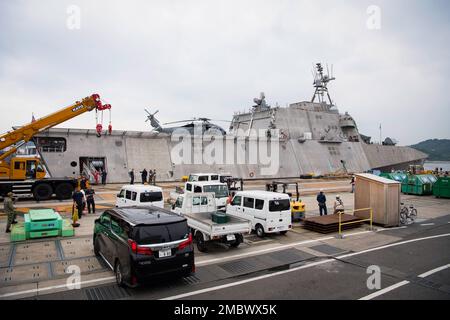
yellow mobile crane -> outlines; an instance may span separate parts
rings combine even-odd
[[[15,157],[14,154],[20,147],[28,142],[37,134],[86,112],[95,110],[97,112],[112,109],[108,103],[103,105],[98,94],[94,94],[56,112],[27,124],[12,131],[0,135],[0,197],[4,197],[8,192],[12,192],[16,195],[21,196],[25,196],[32,195],[35,200],[39,201],[50,199],[54,193],[59,200],[70,198],[74,189],[78,183],[76,179],[68,178],[45,178],[46,172],[43,165],[38,157]],[[97,123],[96,130],[99,137],[103,129],[101,123]],[[110,122],[108,129],[109,133],[113,130]]]

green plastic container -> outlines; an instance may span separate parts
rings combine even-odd
[[[43,237],[58,236],[62,234],[63,224],[63,220],[59,214],[52,209],[36,209],[34,210],[30,210],[29,213],[24,215],[25,225],[25,231],[27,239],[39,238]]]
[[[57,230],[36,231],[33,231],[29,233],[29,237],[32,239],[37,238],[51,237],[55,237],[59,235],[59,230],[55,229]]]
[[[439,177],[433,186],[433,194],[438,198],[450,198],[450,177]]]
[[[21,222],[16,223],[18,224],[13,225],[11,229],[10,238],[12,242],[23,241],[24,241],[27,239],[26,234],[25,227],[23,223]]]
[[[219,224],[227,223],[229,221],[229,217],[226,214],[222,213],[212,213],[212,221]]]
[[[74,236],[74,229],[70,221],[71,220],[64,219],[63,222],[63,226],[61,232],[61,236],[64,237],[69,237]]]

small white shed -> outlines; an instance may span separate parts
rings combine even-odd
[[[355,216],[363,218],[369,218],[369,211],[356,211],[359,209],[372,208],[373,212],[373,223],[388,227],[399,226],[399,220],[400,204],[401,184],[399,182],[371,174],[355,174],[355,196],[354,200]]]

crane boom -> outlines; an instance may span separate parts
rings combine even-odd
[[[15,145],[18,143],[24,144],[34,137],[36,134],[73,118],[86,112],[94,110],[101,111],[112,108],[109,104],[103,105],[98,94],[92,94],[92,95],[84,98],[80,101],[78,101],[71,105],[60,110],[14,130],[0,135],[0,150],[4,150],[4,149],[12,146],[11,149],[0,155],[0,161],[6,158],[10,155],[16,152],[20,145]]]

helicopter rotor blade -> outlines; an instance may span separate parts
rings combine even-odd
[[[195,119],[190,119],[186,120],[182,120],[170,122],[164,123],[162,124],[165,125],[179,123],[188,122],[195,121]]]

